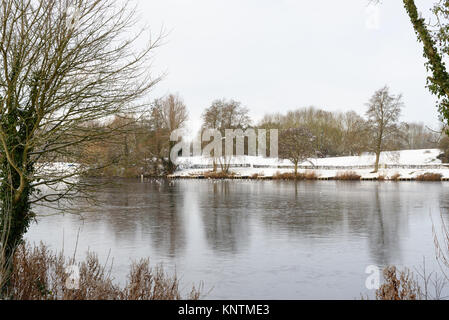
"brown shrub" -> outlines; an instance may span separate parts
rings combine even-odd
[[[395,173],[394,175],[390,177],[390,180],[393,181],[398,181],[401,176],[399,173]]]
[[[361,176],[356,173],[352,171],[348,171],[344,172],[341,172],[336,175],[335,180],[352,181],[360,180],[361,178]]]
[[[193,287],[187,297],[182,297],[179,288],[179,281],[176,275],[170,277],[164,272],[162,267],[151,268],[148,258],[132,264],[128,277],[128,281],[123,288],[112,282],[110,270],[106,270],[106,265],[101,265],[96,254],[88,253],[86,260],[80,263],[76,263],[71,259],[67,259],[61,254],[55,254],[42,244],[38,247],[32,247],[27,244],[19,247],[16,252],[13,261],[14,269],[10,279],[10,284],[8,288],[7,297],[14,300],[161,300],[200,299],[200,290]],[[66,272],[67,267],[77,265],[79,269],[79,290],[67,290],[66,282],[69,276]]]
[[[379,175],[378,177],[378,181],[385,181],[386,179],[387,178],[383,175]]]
[[[283,173],[277,172],[273,177],[274,180],[315,180],[319,179],[316,173],[312,171],[309,171],[305,173],[299,173],[295,175],[295,173],[293,172]]]
[[[256,173],[252,175],[251,178],[252,179],[258,179],[265,176],[264,175],[263,173]]]
[[[299,177],[299,175],[295,175],[294,173],[284,173],[276,172],[276,174],[272,176],[274,180],[297,180]]]
[[[305,175],[305,179],[308,180],[316,180],[318,179],[318,175],[313,171],[308,171],[303,175]]]
[[[441,181],[442,177],[442,174],[434,173],[424,173],[424,174],[417,176],[416,179],[418,181]]]
[[[227,172],[219,171],[221,172],[214,171],[210,171],[212,172],[208,172],[204,173],[204,177],[207,179],[229,179],[234,177],[235,175],[235,173],[231,172],[225,173]]]
[[[391,266],[384,269],[384,282],[376,292],[376,300],[421,300],[421,290],[417,282],[413,277],[411,272],[409,270],[401,271],[398,273],[396,267]]]

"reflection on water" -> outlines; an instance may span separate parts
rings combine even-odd
[[[71,215],[40,218],[38,225],[33,225],[26,237],[32,241],[44,241],[56,249],[64,248],[65,252],[73,252],[79,231],[78,257],[90,248],[105,259],[109,251],[114,258],[114,275],[123,283],[130,261],[149,256],[153,264],[162,263],[171,271],[176,270],[186,287],[202,280],[212,291],[208,298],[227,299],[263,299],[342,298],[353,299],[370,292],[363,287],[366,279],[365,268],[369,265],[385,266],[389,264],[419,266],[425,255],[427,268],[435,268],[431,215],[435,223],[439,223],[441,211],[444,219],[449,218],[449,186],[441,183],[314,182],[206,181],[149,182],[120,181],[117,185],[99,188],[98,194],[105,206],[85,211],[82,219]]]

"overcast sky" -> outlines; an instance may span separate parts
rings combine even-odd
[[[385,84],[389,85],[393,93],[403,93],[405,105],[402,120],[420,122],[436,127],[438,123],[434,97],[430,95],[425,86],[426,75],[421,45],[417,43],[415,34],[401,1],[385,1],[379,8],[379,18],[376,23],[376,13],[366,8],[368,0],[158,0],[138,2],[140,16],[156,33],[162,25],[169,32],[165,45],[156,52],[154,63],[155,72],[167,71],[167,75],[151,94],[156,97],[172,92],[181,94],[189,110],[191,128],[198,129],[203,110],[216,98],[236,99],[249,109],[254,120],[260,120],[265,113],[282,112],[312,105],[326,110],[355,111],[363,115],[366,108],[365,104],[374,92]],[[417,4],[427,17],[429,1],[418,0]]]

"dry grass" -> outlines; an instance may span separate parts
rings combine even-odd
[[[387,267],[383,272],[384,278],[384,282],[376,292],[376,300],[446,300],[445,291],[448,283],[446,275],[435,272],[427,273],[426,268],[425,259],[423,259],[423,264],[420,269],[415,269],[415,273],[407,269],[399,272],[395,266]]]
[[[416,179],[418,181],[441,181],[442,178],[442,174],[436,173],[424,173],[424,174],[417,176]]]
[[[396,267],[392,266],[386,268],[383,273],[385,281],[376,292],[376,300],[420,300],[422,295],[421,294],[421,290],[417,282],[413,277],[411,272],[408,270],[398,272]]]
[[[355,172],[351,171],[347,171],[345,172],[341,172],[336,175],[335,180],[350,181],[354,181],[362,179],[360,178],[362,177]]]
[[[436,258],[441,268],[439,272],[435,272],[428,273],[426,270],[426,263],[424,258],[422,268],[416,271],[417,276],[407,268],[403,271],[398,271],[396,267],[392,266],[386,268],[383,273],[384,277],[384,282],[376,292],[376,300],[447,300],[445,289],[449,282],[449,277],[447,271],[449,268],[449,228],[441,215],[442,227],[441,225],[442,235],[442,240],[438,235],[434,224],[433,228],[434,243],[436,251]]]
[[[252,177],[249,178],[256,180],[264,177],[264,174],[262,173],[256,173],[250,176]]]
[[[394,175],[390,177],[390,180],[393,181],[398,181],[401,176],[399,173],[395,173]]]
[[[383,175],[379,175],[377,180],[380,181],[385,181],[386,179],[387,178]]]
[[[316,180],[318,179],[318,175],[313,171],[308,171],[303,175],[305,175],[305,179],[308,180]]]
[[[231,172],[225,173],[227,172],[219,171],[221,172],[216,171],[212,171],[210,172],[206,172],[204,173],[204,177],[207,179],[231,179],[235,177],[235,173]]]
[[[273,175],[273,180],[317,180],[318,178],[317,174],[313,171],[308,171],[304,173],[299,173],[295,175],[295,173],[294,172],[282,173],[278,172],[277,171],[275,175]]]
[[[283,173],[277,172],[272,176],[273,180],[297,180],[299,176],[300,175],[296,175],[293,173]]]
[[[200,290],[193,287],[186,297],[181,296],[177,275],[170,276],[165,273],[162,267],[151,268],[148,258],[132,264],[128,276],[128,280],[123,288],[113,283],[109,270],[106,270],[106,266],[101,265],[96,254],[88,253],[87,257],[82,263],[74,263],[72,259],[67,259],[61,254],[56,254],[50,251],[44,244],[37,247],[32,247],[28,245],[23,245],[19,247],[14,257],[14,271],[10,279],[10,284],[6,298],[14,300],[161,300],[200,299]],[[67,290],[66,282],[69,276],[66,272],[66,268],[75,264],[79,269],[79,290]]]

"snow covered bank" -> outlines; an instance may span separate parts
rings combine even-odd
[[[441,174],[444,179],[449,179],[449,165],[442,164],[438,157],[442,152],[438,149],[425,149],[423,150],[408,150],[392,152],[385,152],[381,154],[379,172],[375,174],[371,173],[374,167],[375,158],[375,154],[365,154],[361,156],[313,159],[300,165],[298,171],[302,173],[314,171],[319,178],[324,179],[333,178],[340,173],[348,171],[354,171],[364,179],[375,179],[382,176],[388,179],[396,175],[400,175],[400,179],[415,179],[416,177],[425,173],[434,173]],[[235,157],[227,161],[230,165],[230,169],[236,176],[245,177],[250,177],[256,174],[260,176],[271,177],[279,173],[285,173],[292,172],[294,167],[291,161],[268,158],[243,156],[245,157]],[[178,170],[172,177],[176,178],[200,176],[212,170],[214,158],[198,157],[185,157],[180,159],[181,164]],[[219,168],[219,160],[216,160]]]
[[[75,163],[57,162],[53,162],[51,163],[40,163],[36,165],[36,170],[38,174],[46,176],[67,176],[76,175],[79,170],[81,166],[80,165]]]

